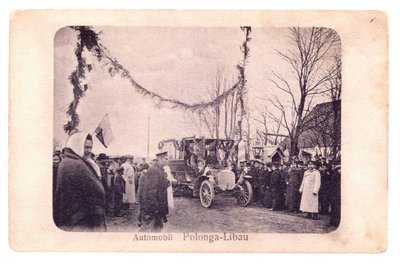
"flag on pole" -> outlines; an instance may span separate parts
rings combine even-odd
[[[106,114],[96,129],[94,133],[94,134],[106,148],[108,148],[107,147],[113,139],[113,133],[112,135],[111,125],[108,114]]]

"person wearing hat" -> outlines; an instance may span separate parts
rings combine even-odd
[[[304,162],[304,161],[299,160],[297,163],[298,167],[300,170],[303,175],[304,173],[307,169],[307,167]]]
[[[261,163],[260,174],[259,182],[260,186],[261,198],[261,203],[264,207],[265,200],[265,196],[266,188],[267,181],[269,181],[269,176],[268,167],[266,163]]]
[[[293,160],[288,171],[288,178],[287,183],[285,200],[285,204],[289,211],[289,212],[293,212],[297,213],[299,210],[300,204],[300,200],[301,196],[298,190],[300,188],[302,180],[302,175],[301,170],[297,167],[297,163]]]
[[[196,167],[197,168],[196,172],[198,175],[199,176],[203,176],[210,175],[211,173],[211,171],[205,160],[200,158],[197,160],[197,164]]]
[[[170,184],[166,177],[165,173],[163,169],[168,163],[168,152],[163,152],[156,155],[158,161],[149,169],[147,174],[143,178],[140,183],[139,198],[140,202],[141,220],[142,226],[141,231],[148,232],[157,232],[161,231],[163,227],[163,223],[166,223],[166,217],[169,211],[168,206],[167,193],[167,189]]]
[[[207,156],[206,156],[205,160],[207,165],[213,167],[214,165],[218,165],[219,163],[218,159],[216,155],[216,152],[212,150],[211,150]]]
[[[260,175],[260,163],[257,159],[253,161],[253,165],[250,169],[250,176],[252,177],[251,182],[251,183],[253,190],[253,199],[254,203],[258,203],[261,201],[261,197],[259,181]]]
[[[270,210],[274,211],[280,209],[282,205],[282,193],[283,195],[282,188],[282,179],[281,172],[278,168],[280,165],[277,163],[272,163],[272,172],[270,178],[270,183],[269,185],[271,197],[271,206]]]
[[[272,198],[270,185],[270,181],[271,175],[273,171],[272,168],[272,164],[271,162],[267,162],[266,165],[266,173],[264,181],[263,198],[263,206],[267,208],[271,208],[272,202]]]
[[[145,163],[143,163],[140,168],[140,170],[138,180],[137,200],[137,201],[139,204],[138,224],[139,227],[143,226],[142,225],[142,216],[141,199],[142,194],[141,193],[143,186],[145,177],[147,174],[150,167],[149,164]]]
[[[114,181],[113,185],[114,203],[114,216],[117,217],[122,217],[123,200],[123,196],[125,193],[125,188],[126,184],[125,180],[123,176],[124,172],[124,167],[120,167],[116,169],[116,174],[113,181]]]
[[[331,177],[331,173],[326,162],[321,162],[319,169],[318,169],[321,175],[321,185],[319,193],[319,197],[320,209],[321,214],[328,214],[331,202],[331,194],[330,189]]]
[[[281,196],[281,200],[282,208],[287,208],[285,200],[286,200],[286,196],[288,180],[288,172],[290,165],[290,163],[288,162],[284,162],[280,164],[279,169],[281,173],[282,191]]]
[[[302,194],[300,206],[300,211],[307,213],[307,218],[311,218],[316,220],[319,219],[318,214],[319,209],[318,194],[320,189],[321,183],[321,177],[320,172],[316,169],[316,165],[314,161],[308,161],[308,167],[309,169],[305,171],[301,186],[300,187],[299,192]]]
[[[107,171],[109,158],[105,153],[100,153],[97,158],[96,161],[97,164],[100,170],[101,178],[100,177],[103,186],[105,190],[106,196],[105,201],[106,213],[110,213],[110,198],[111,200],[110,191],[110,186],[111,186],[108,182],[108,175]]]
[[[124,203],[126,208],[130,209],[132,204],[136,202],[135,188],[134,181],[134,169],[132,165],[133,158],[134,157],[130,155],[126,155],[125,157],[124,155],[125,162],[120,166],[124,168],[124,172],[123,176],[125,180],[126,184],[125,188],[125,192],[123,200]]]

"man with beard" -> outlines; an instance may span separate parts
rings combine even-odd
[[[166,223],[166,217],[168,213],[167,189],[170,183],[167,179],[163,169],[168,163],[168,159],[167,152],[163,152],[156,155],[157,159],[156,163],[149,169],[147,174],[140,183],[139,189],[139,195],[142,227],[142,231],[147,232],[160,232],[163,227],[163,223]]]

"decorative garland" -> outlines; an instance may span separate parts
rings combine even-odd
[[[71,120],[67,122],[64,126],[64,130],[69,134],[77,127],[80,121],[79,116],[76,111],[80,99],[84,96],[87,88],[81,85],[81,80],[85,79],[86,67],[86,60],[82,56],[83,49],[86,47],[87,49],[97,55],[100,61],[100,50],[97,43],[98,38],[98,34],[93,31],[88,27],[82,26],[77,27],[70,27],[79,32],[77,36],[78,40],[75,52],[78,64],[75,70],[70,74],[69,79],[73,87],[73,91],[74,99],[69,105],[67,112],[67,114],[71,116]]]
[[[161,149],[165,146],[163,145],[167,142],[172,142],[176,150],[181,151],[183,151],[183,141],[179,141],[174,139],[169,139],[171,140],[166,140],[159,142],[158,147],[158,149],[162,150]]]
[[[82,51],[85,48],[97,58],[99,62],[103,62],[108,68],[108,72],[112,76],[118,73],[123,78],[127,78],[138,93],[144,96],[148,96],[156,100],[156,105],[160,107],[168,103],[173,108],[180,108],[185,110],[198,111],[202,111],[207,108],[215,106],[223,102],[224,100],[238,89],[240,94],[239,95],[240,104],[242,107],[242,115],[244,112],[244,105],[242,96],[245,92],[244,68],[248,52],[247,44],[248,38],[248,32],[246,35],[246,40],[243,44],[242,50],[244,57],[242,64],[237,66],[239,73],[238,81],[230,88],[210,102],[203,102],[190,104],[174,99],[169,99],[162,96],[141,86],[131,75],[129,71],[120,64],[117,59],[113,58],[107,48],[100,43],[99,34],[93,31],[91,27],[83,26],[75,26],[71,28],[78,32],[77,38],[78,40],[75,52],[78,64],[76,69],[70,75],[69,79],[73,87],[74,98],[68,107],[67,114],[72,118],[64,127],[65,132],[70,133],[78,127],[79,123],[79,116],[76,111],[79,101],[85,94],[87,88],[82,86],[81,80],[85,78],[86,69],[87,65],[85,60],[82,56]]]

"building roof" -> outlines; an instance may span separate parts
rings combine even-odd
[[[337,101],[329,102],[318,104],[307,114],[303,120],[304,128],[303,126],[303,131],[299,138],[299,148],[311,148],[317,145],[329,147],[333,145],[333,132],[336,130],[339,134],[339,140],[340,138],[340,132],[341,126],[339,121],[336,128],[334,122],[334,110],[337,110],[339,113],[339,119],[340,121],[341,105],[341,101],[339,100]]]
[[[331,147],[333,143],[332,138],[332,134],[334,130],[334,109],[337,109],[339,113],[339,118],[340,121],[341,108],[341,102],[339,99],[338,101],[328,102],[317,104],[303,119],[303,131],[299,137],[298,148],[301,149],[308,148],[312,148],[318,145],[324,145],[328,147]],[[280,146],[283,150],[290,149],[290,138],[285,138],[280,144]],[[340,143],[340,136],[341,124],[339,120],[336,129],[339,133],[339,145]]]
[[[267,156],[269,157],[274,156],[277,152],[280,156],[284,156],[284,153],[283,152],[278,145],[266,145],[268,146],[264,146],[264,150]]]

